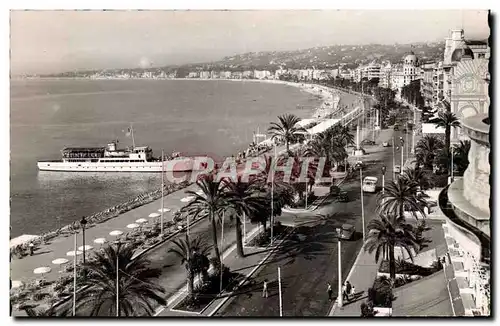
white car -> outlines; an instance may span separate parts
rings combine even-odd
[[[376,187],[378,179],[375,177],[368,176],[364,178],[362,188],[363,192],[368,192],[375,193],[376,191]]]
[[[387,142],[383,142],[382,145],[384,147],[389,147],[389,143]]]

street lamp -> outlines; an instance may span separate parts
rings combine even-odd
[[[400,136],[401,148],[401,167],[400,172],[401,176],[403,174],[404,160],[404,144],[405,144],[404,140],[402,136]]]
[[[362,167],[360,167],[360,179],[361,197],[361,205],[362,217],[363,239],[363,243],[365,240],[365,226],[364,207],[364,203],[363,182],[362,171]]]
[[[341,232],[341,228],[336,228],[337,233],[338,247],[338,295],[337,299],[338,307],[342,309],[343,303],[342,282],[341,265]]]
[[[382,167],[382,193],[386,192],[385,191],[385,179],[386,167],[384,164]]]
[[[80,223],[82,227],[83,246],[83,273],[84,277],[86,276],[85,261],[85,227],[87,223],[85,216],[80,220]]]

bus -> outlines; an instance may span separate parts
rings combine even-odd
[[[368,176],[364,178],[362,188],[363,192],[368,192],[375,193],[376,191],[376,186],[378,179],[375,177]]]

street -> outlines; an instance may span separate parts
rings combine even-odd
[[[353,224],[357,231],[352,241],[343,241],[341,248],[342,270],[342,279],[346,278],[362,245],[362,227],[359,177],[345,182],[341,188],[347,191],[349,196],[349,202],[326,203],[314,213],[322,217],[308,216],[297,216],[295,220],[305,220],[305,224],[299,226],[278,253],[274,255],[254,277],[255,285],[251,290],[236,296],[218,312],[219,316],[279,316],[279,303],[277,269],[281,266],[283,316],[326,316],[338,294],[338,245],[335,236],[335,228],[345,223]],[[390,140],[394,131],[390,130],[381,130],[375,146],[366,146],[367,154],[359,160],[369,162],[363,172],[363,176],[375,176],[379,178],[378,186],[381,186],[381,168],[384,163],[387,167],[386,182],[392,179],[392,147],[383,148],[381,142]],[[364,198],[365,216],[365,227],[375,216],[377,194],[365,194]],[[266,278],[270,285],[269,298],[262,298],[262,283]],[[334,294],[331,303],[327,297],[327,282],[331,283]],[[394,132],[395,139],[399,139],[399,132]],[[288,215],[282,219],[291,219]],[[396,165],[400,161],[396,157]]]

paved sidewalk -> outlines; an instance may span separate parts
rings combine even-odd
[[[52,240],[46,245],[40,245],[39,249],[35,251],[34,256],[26,256],[21,259],[17,258],[13,258],[10,264],[11,270],[12,280],[19,280],[25,282],[41,277],[33,274],[33,270],[38,267],[45,266],[51,267],[52,271],[44,276],[46,280],[52,281],[57,279],[61,275],[58,273],[59,267],[52,264],[52,260],[59,258],[66,258],[69,260],[68,264],[72,264],[74,258],[66,256],[66,252],[74,250],[74,236],[58,237]],[[112,230],[121,230],[124,234],[132,230],[126,228],[127,225],[133,223],[140,218],[145,218],[151,221],[153,220],[147,216],[161,208],[161,198],[148,204],[136,208],[88,229],[86,229],[85,234],[86,244],[99,249],[99,244],[92,243],[95,238],[105,238],[109,241],[113,241],[116,237],[109,235]],[[185,190],[197,190],[197,185],[192,185],[186,188],[168,195],[164,197],[164,208],[171,208],[171,212],[164,213],[164,222],[171,221],[173,217],[171,213],[186,205],[179,200],[186,196]],[[82,233],[80,232],[77,237],[77,248],[83,245]],[[80,255],[77,259],[82,259]]]
[[[241,259],[238,255],[234,245],[226,250],[223,256],[223,264],[230,268],[231,271],[241,274],[243,278],[240,284],[242,284],[244,279],[250,278],[260,266],[282,242],[282,240],[277,240],[274,245],[267,248],[249,247],[244,247],[245,257]],[[161,310],[156,316],[168,317],[183,316],[210,316],[217,312],[221,307],[223,305],[234,296],[241,295],[248,291],[243,284],[243,287],[234,293],[224,291],[221,297],[211,302],[202,312],[198,313],[176,310],[172,310],[186,295],[186,289],[184,288],[175,295],[173,299],[169,299],[169,306],[163,310]],[[258,227],[249,232],[253,235],[257,235]],[[249,235],[249,240],[254,237]]]
[[[339,308],[336,301],[329,313],[329,316],[342,317],[348,316],[351,317],[359,317],[361,313],[360,306],[367,298],[368,289],[372,286],[374,281],[377,276],[377,272],[379,264],[375,262],[374,254],[370,254],[361,248],[360,252],[350,273],[345,281],[349,281],[356,289],[356,293],[362,293],[356,301],[352,302],[343,302],[343,307]]]

